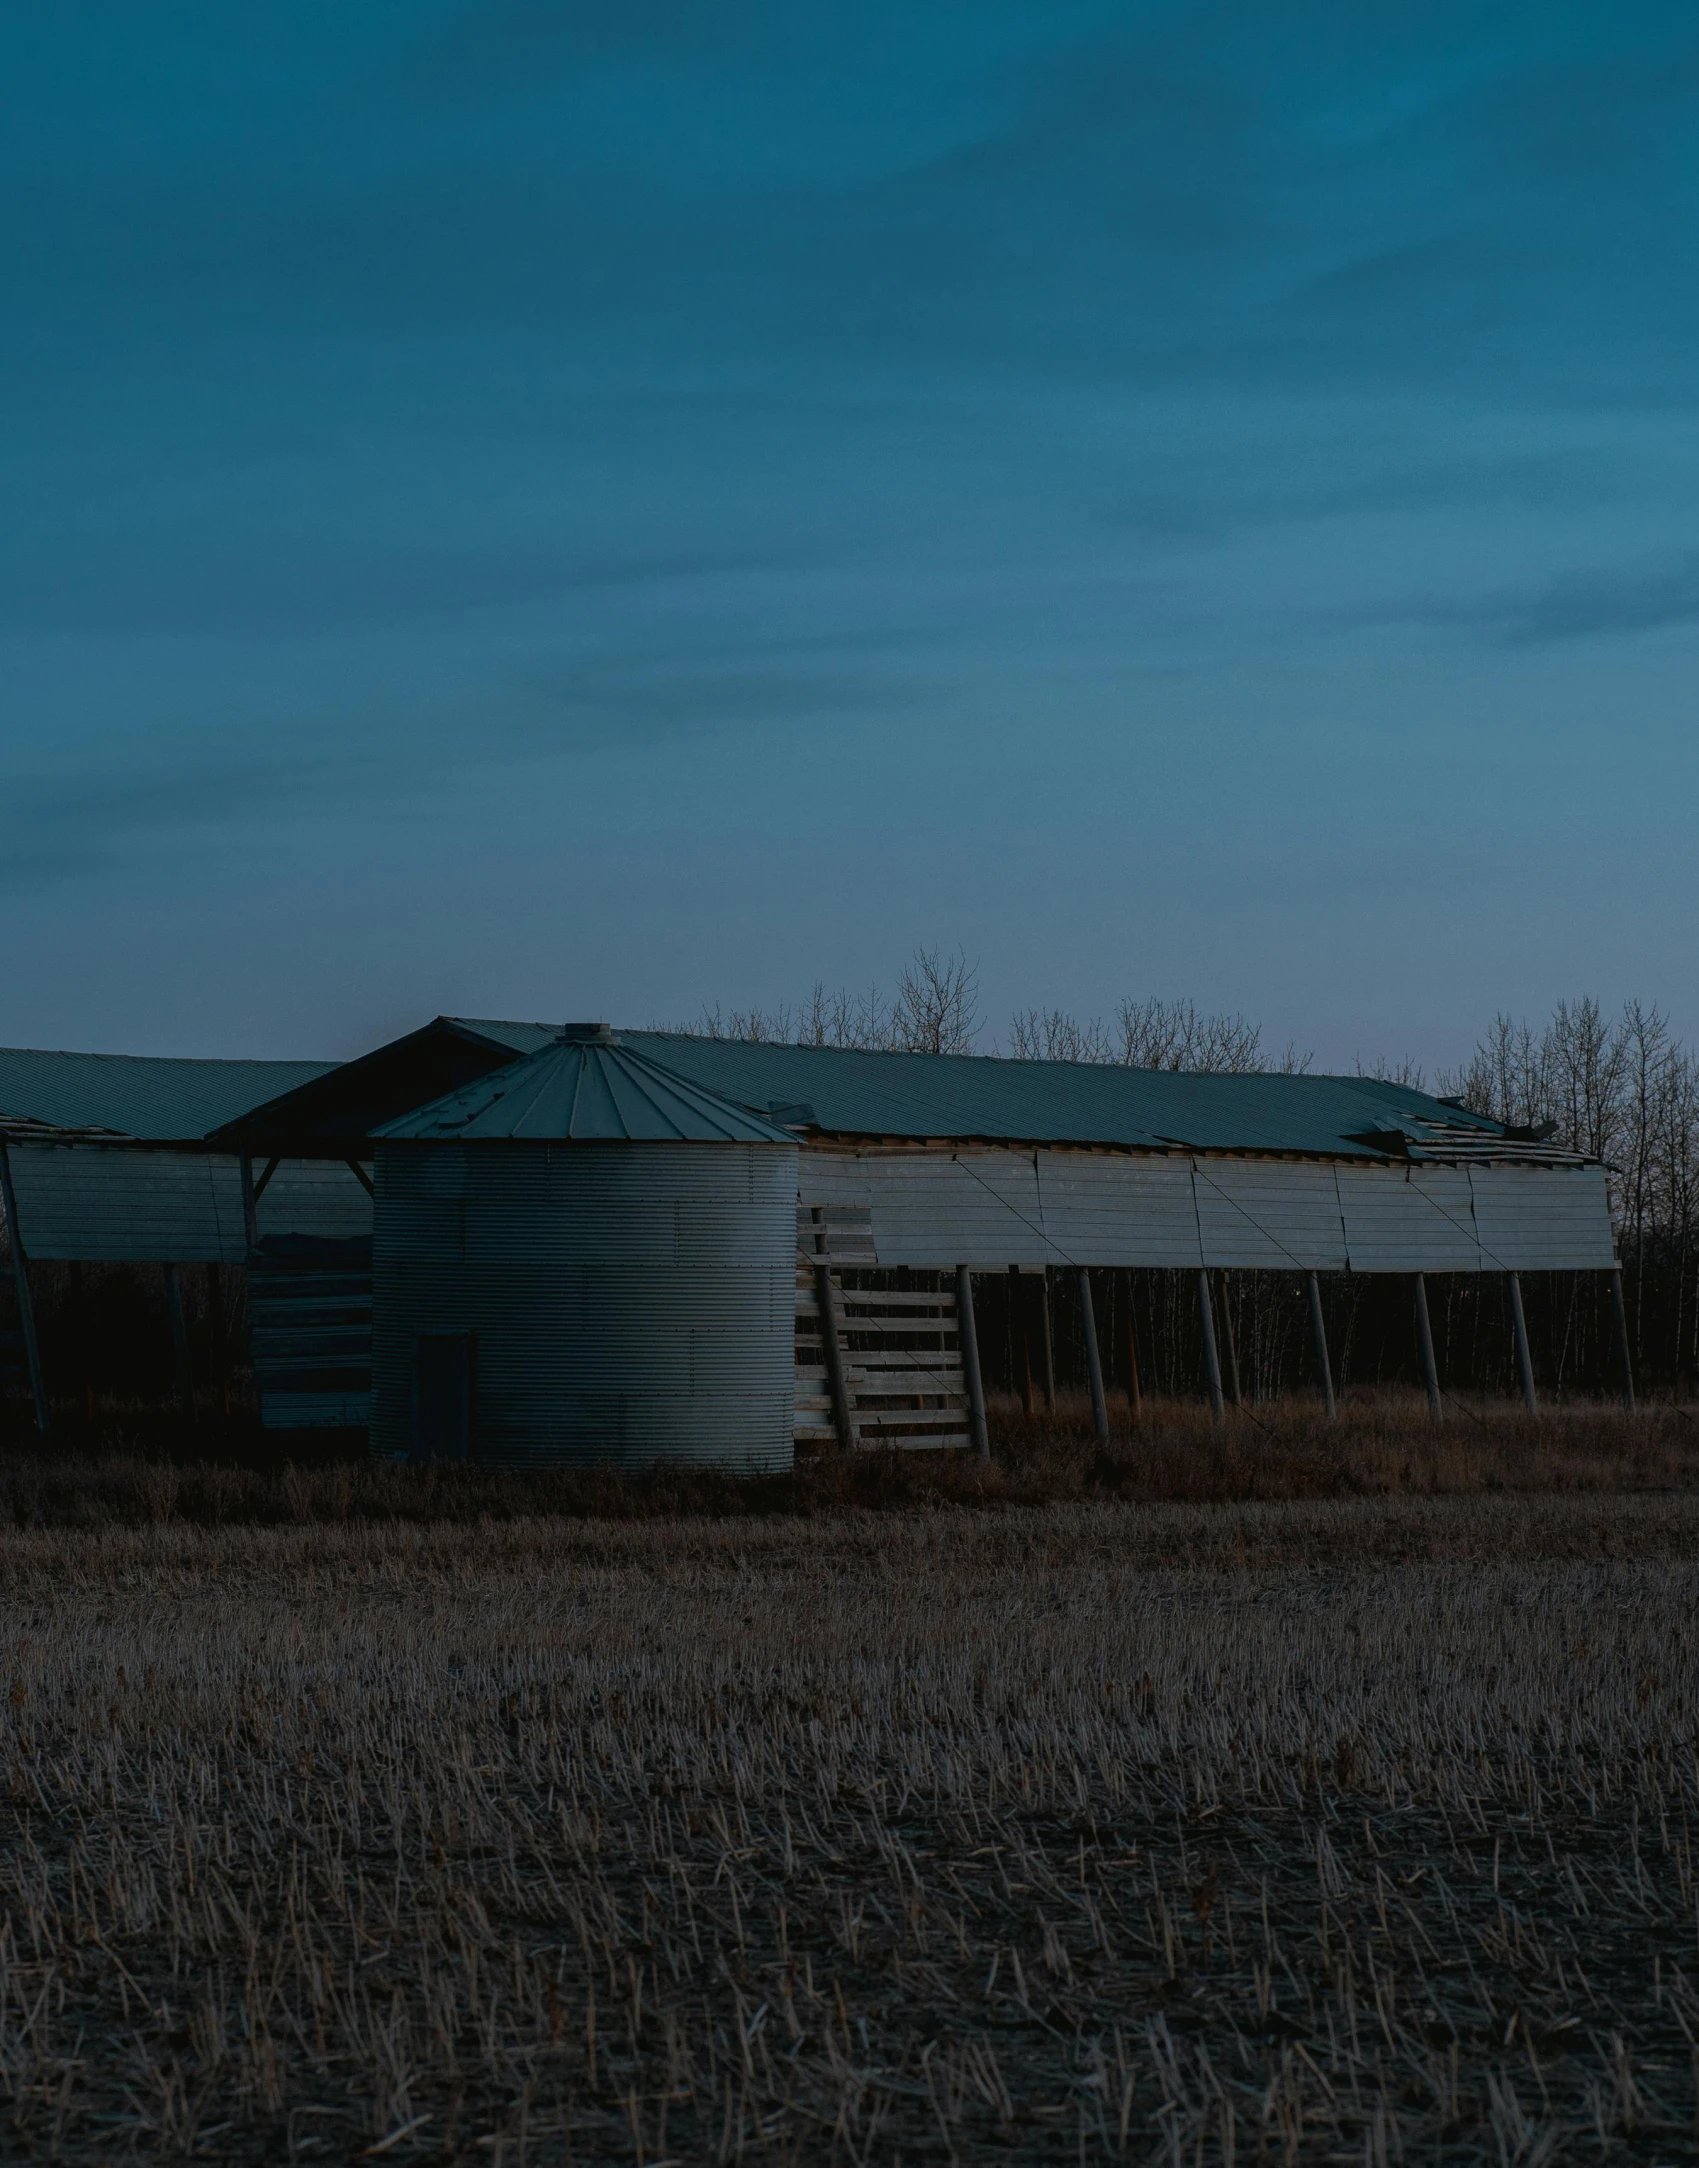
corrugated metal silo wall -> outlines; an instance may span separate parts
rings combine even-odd
[[[777,1145],[500,1143],[378,1145],[375,1166],[373,1450],[403,1456],[414,1449],[416,1352],[420,1334],[475,1334],[475,1456],[493,1465],[534,1466],[595,1458],[638,1467],[661,1459],[753,1471],[789,1468],[793,1451],[796,1152]]]

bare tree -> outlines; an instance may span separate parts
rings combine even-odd
[[[980,1029],[977,989],[977,969],[960,950],[946,957],[939,949],[920,947],[899,977],[897,994],[890,1013],[891,1041],[901,1050],[938,1054],[963,1054],[975,1051]]]
[[[1083,1024],[1059,1009],[1017,1011],[1011,1020],[1009,1054],[1016,1059],[1108,1064],[1117,1060],[1107,1028],[1097,1018]]]
[[[1272,1066],[1262,1052],[1260,1027],[1249,1023],[1240,1016],[1202,1014],[1189,999],[1166,1001],[1153,996],[1142,1001],[1124,1000],[1117,1011],[1121,1040],[1119,1058],[1125,1065],[1171,1071],[1204,1071],[1220,1073],[1257,1073]],[[1293,1068],[1306,1066],[1289,1047],[1286,1055]]]
[[[1423,1091],[1425,1088],[1423,1064],[1408,1055],[1395,1063],[1382,1056],[1367,1065],[1360,1054],[1355,1059],[1354,1072],[1357,1076]]]

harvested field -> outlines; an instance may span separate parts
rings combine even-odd
[[[1424,2160],[1676,2159],[1694,2154],[1699,1912],[1693,1859],[1699,1498],[1662,1495],[1148,1507],[1127,1503],[665,1521],[19,1529],[0,1534],[0,2132],[12,2158],[439,2161]]]

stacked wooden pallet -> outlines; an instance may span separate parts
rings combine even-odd
[[[953,1276],[935,1272],[879,1270],[865,1262],[872,1250],[863,1212],[828,1206],[799,1214],[796,1340],[796,1442],[803,1445],[901,1450],[970,1445],[971,1434]],[[843,1406],[835,1409],[827,1329],[835,1323]],[[832,1319],[823,1315],[822,1299],[831,1304]]]

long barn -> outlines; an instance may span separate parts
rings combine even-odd
[[[673,1033],[620,1031],[614,1044],[773,1126],[797,1142],[797,1437],[949,1443],[984,1431],[974,1380],[972,1314],[962,1301],[976,1274],[1058,1268],[1185,1268],[1196,1272],[1209,1342],[1208,1274],[1217,1270],[1410,1275],[1433,1273],[1501,1273],[1531,1272],[1616,1270],[1604,1169],[1534,1133],[1513,1130],[1406,1086],[1359,1077],[1170,1074],[1108,1066],[758,1044]],[[363,1420],[371,1386],[359,1363],[361,1288],[313,1341],[315,1270],[354,1287],[363,1243],[384,1244],[383,1199],[370,1200],[379,1131],[545,1053],[561,1026],[444,1017],[343,1065],[166,1063],[0,1053],[0,1109],[11,1169],[7,1218],[24,1257],[238,1258],[288,1284],[264,1323],[274,1361],[260,1370],[268,1420],[282,1426]]]

